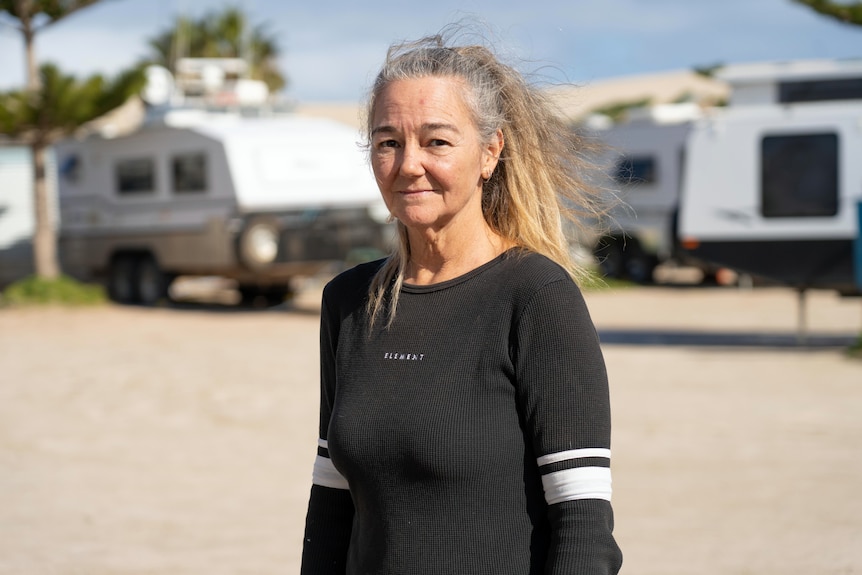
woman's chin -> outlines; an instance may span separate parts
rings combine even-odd
[[[441,220],[440,215],[434,211],[423,209],[414,209],[401,210],[400,212],[394,215],[402,224],[411,229],[420,229],[434,226]]]

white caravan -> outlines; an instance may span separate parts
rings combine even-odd
[[[725,109],[717,109],[696,123],[688,139],[679,232],[684,245],[697,258],[801,288],[831,288],[849,294],[862,291],[854,276],[854,242],[859,236],[859,205],[862,195],[862,61],[801,61],[784,63],[740,65],[726,68],[720,76],[731,84],[731,104]]]
[[[32,240],[34,229],[33,184],[33,168],[29,148],[20,146],[0,146],[0,289],[35,272],[34,267]],[[55,184],[53,155],[49,153],[47,159],[47,182],[49,197],[53,200],[55,193]],[[56,220],[56,212],[51,214]],[[52,201],[51,208],[55,207]]]
[[[173,110],[129,135],[115,138],[92,136],[82,141],[68,140],[56,145],[60,223],[60,260],[65,272],[82,279],[104,279],[113,300],[151,304],[164,296],[171,281],[178,276],[219,276],[235,280],[243,297],[281,301],[290,290],[292,277],[314,274],[327,265],[350,258],[358,250],[385,250],[391,228],[378,189],[360,148],[356,129],[329,120],[291,115],[252,118],[200,110]]]
[[[666,104],[631,111],[628,120],[597,131],[596,135],[607,149],[601,162],[606,179],[602,184],[616,200],[602,227],[604,231],[595,243],[593,250],[604,276],[629,279],[639,283],[650,282],[657,264],[680,259],[676,234],[678,210],[685,154],[685,144],[693,122],[703,114],[697,104]]]

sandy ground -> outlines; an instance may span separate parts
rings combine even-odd
[[[261,311],[187,305],[152,309],[130,308],[0,310],[0,574],[194,575],[297,573],[310,471],[316,447],[318,291],[312,285],[291,305]],[[862,360],[849,360],[841,349],[862,330],[862,302],[819,292],[808,296],[804,345],[798,345],[795,294],[782,289],[685,289],[664,287],[589,293],[587,299],[602,337],[611,380],[614,421],[613,465],[617,535],[626,557],[623,573],[643,575],[794,575],[862,573]]]

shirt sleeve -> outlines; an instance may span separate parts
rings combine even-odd
[[[610,440],[610,407],[607,374],[597,335],[581,293],[574,283],[567,278],[548,283],[536,291],[525,306],[516,324],[513,351],[518,399],[543,485],[551,534],[545,574],[605,575],[618,573],[623,556],[613,536],[613,513],[611,505]]]
[[[320,373],[321,385],[318,447],[312,474],[312,485],[306,519],[301,571],[301,575],[341,575],[345,574],[347,555],[351,534],[354,509],[347,483],[331,462],[328,451],[327,434],[336,388],[335,352],[338,335],[338,318],[328,309],[325,290],[321,312],[320,345]]]

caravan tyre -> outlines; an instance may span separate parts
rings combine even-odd
[[[601,274],[606,278],[621,279],[624,273],[624,256],[621,245],[617,240],[607,239],[602,241],[595,247],[594,254]]]
[[[153,306],[167,296],[167,284],[166,277],[153,257],[145,256],[137,260],[135,267],[135,280],[134,282],[137,295],[137,300],[142,304],[148,306]]]
[[[624,253],[624,260],[625,276],[630,280],[639,284],[650,284],[653,280],[653,274],[657,264],[655,258],[646,253],[639,245],[633,243],[630,247],[629,245]]]
[[[110,299],[117,303],[126,304],[134,303],[136,294],[134,276],[134,270],[135,264],[134,259],[130,256],[118,256],[113,259],[109,267],[107,282],[107,289]]]
[[[289,285],[280,285],[263,287],[252,285],[240,285],[238,289],[241,298],[240,302],[243,306],[252,308],[273,307],[282,304],[292,296],[293,292]]]

